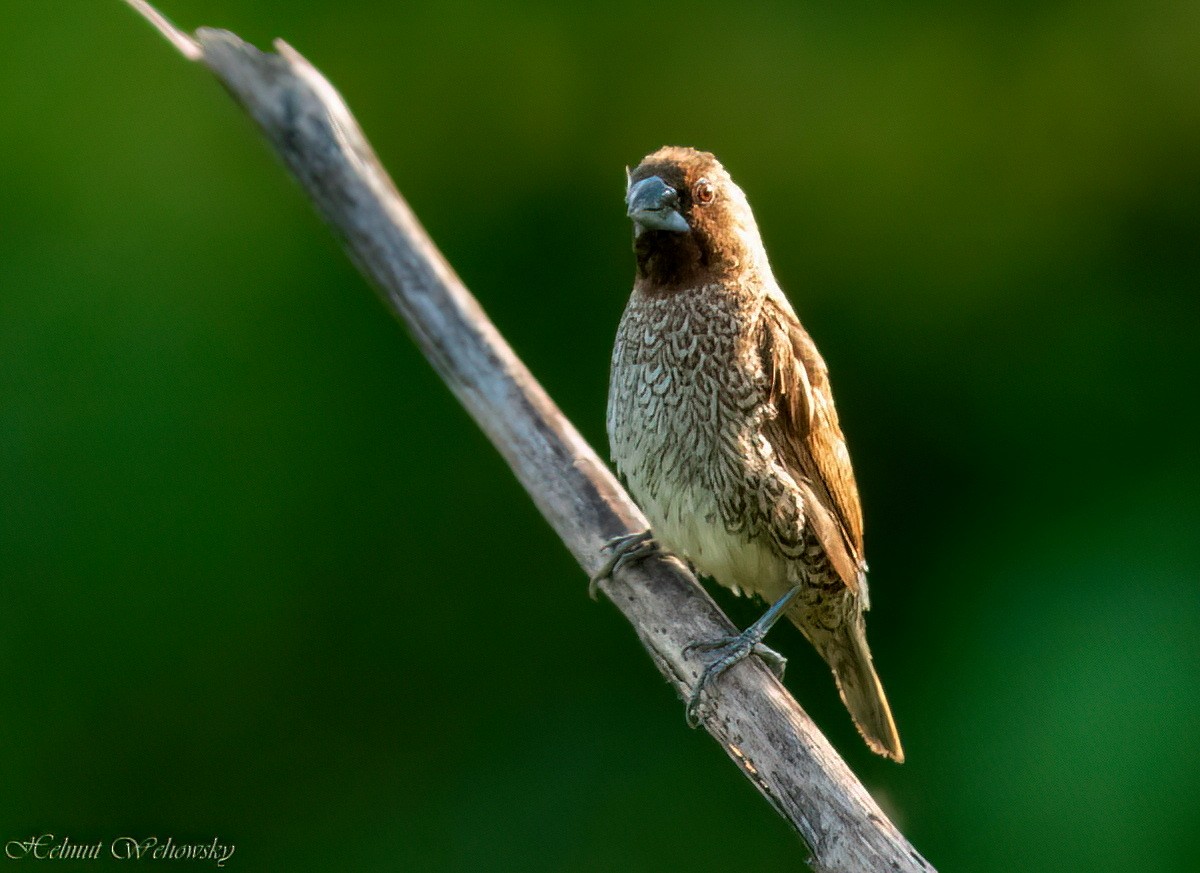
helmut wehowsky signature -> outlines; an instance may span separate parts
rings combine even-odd
[[[118,860],[138,861],[145,860],[185,860],[210,861],[223,868],[236,849],[234,844],[224,844],[216,837],[209,843],[176,842],[174,838],[120,836],[108,841],[78,842],[67,836],[58,837],[50,832],[23,840],[9,840],[5,846],[5,857],[14,860],[95,860],[107,855]]]

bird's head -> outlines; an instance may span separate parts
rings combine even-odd
[[[626,198],[627,212],[634,225],[634,247],[638,264],[638,276],[646,290],[664,292],[737,278],[752,269],[768,270],[757,227],[745,196],[713,154],[683,147],[665,147],[645,157],[635,169],[629,172]]]

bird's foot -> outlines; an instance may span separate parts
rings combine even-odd
[[[699,678],[689,698],[686,708],[687,723],[694,728],[700,723],[699,710],[702,696],[717,679],[728,669],[752,654],[758,655],[778,679],[782,680],[787,663],[786,658],[761,642],[766,629],[754,625],[740,634],[711,641],[693,642],[682,650],[685,658],[694,652],[713,652],[714,656]]]
[[[597,599],[599,584],[620,569],[627,565],[659,552],[659,547],[650,529],[648,529],[639,533],[619,536],[610,540],[601,550],[608,555],[605,562],[591,578],[588,590],[589,595],[593,601]]]

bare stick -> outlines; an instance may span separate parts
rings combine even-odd
[[[429,238],[393,185],[339,94],[327,80],[289,45],[277,41],[278,54],[262,53],[227,31],[202,28],[193,37],[178,30],[143,0],[127,0],[190,60],[202,60],[261,127],[269,141],[391,309],[406,323],[419,347],[494,444],[583,569],[591,575],[602,563],[601,547],[613,536],[645,530],[647,521],[604,464],[561,413],[497,331]],[[763,664],[749,658],[722,677],[718,696],[707,705],[703,725],[771,805],[799,832],[812,850],[814,870],[844,873],[871,871],[933,871],[885,816],[809,718]],[[624,570],[600,587],[630,622],[661,672],[685,701],[703,665],[681,655],[688,642],[732,634],[735,628],[682,565],[672,559],[654,558]]]

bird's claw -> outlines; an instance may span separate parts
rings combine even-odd
[[[696,641],[682,649],[685,658],[695,652],[717,652],[715,656],[705,668],[690,695],[685,710],[686,718],[690,727],[696,728],[701,720],[699,713],[702,697],[714,682],[728,669],[752,654],[758,655],[777,678],[782,681],[786,665],[786,658],[761,642],[762,635],[753,627],[743,633],[710,641]]]
[[[638,533],[618,536],[608,541],[602,548],[602,553],[607,553],[608,557],[604,563],[590,579],[588,591],[590,599],[596,600],[598,596],[599,584],[625,566],[660,551],[651,531],[647,529]]]

